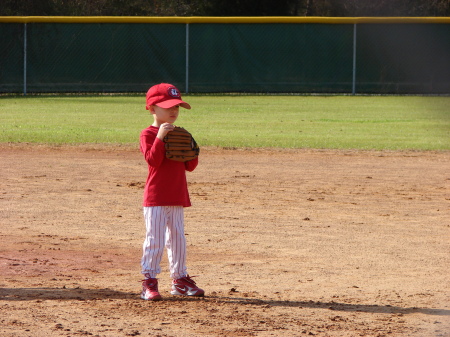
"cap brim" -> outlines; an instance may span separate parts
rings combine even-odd
[[[176,105],[180,105],[182,107],[186,109],[191,109],[191,106],[187,103],[181,100],[177,99],[171,99],[173,100],[168,100],[154,104],[162,108],[166,108],[164,109],[170,108]]]

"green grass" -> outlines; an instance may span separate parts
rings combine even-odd
[[[237,147],[320,148],[340,149],[450,150],[450,97],[380,96],[202,96],[192,95],[183,97],[194,107],[190,111],[182,109],[177,124],[191,131],[201,146]],[[101,143],[122,144],[137,143],[140,131],[152,123],[152,117],[145,109],[145,96],[55,96],[0,97],[0,143],[17,142],[60,144]]]

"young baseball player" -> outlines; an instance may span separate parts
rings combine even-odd
[[[204,291],[200,289],[187,273],[186,260],[186,243],[184,231],[184,207],[191,207],[186,178],[186,171],[192,172],[198,165],[198,158],[184,162],[175,161],[166,158],[165,151],[164,137],[175,128],[173,124],[177,119],[180,106],[187,109],[191,108],[189,104],[182,100],[179,90],[171,84],[162,83],[149,88],[146,97],[146,109],[150,111],[154,120],[152,125],[142,131],[140,137],[140,149],[148,165],[148,174],[144,192],[143,209],[146,227],[146,236],[143,245],[143,255],[141,261],[142,273],[145,278],[142,283],[143,288],[141,298],[147,300],[162,300],[161,296],[158,290],[158,281],[156,277],[161,271],[160,264],[164,248],[166,247],[169,261],[170,275],[173,280],[171,295],[204,296]]]

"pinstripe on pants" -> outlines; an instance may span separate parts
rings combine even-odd
[[[184,233],[184,210],[182,206],[154,206],[152,207],[144,207],[144,216],[146,227],[146,235],[143,247],[143,255],[141,260],[142,274],[148,274],[149,277],[154,278],[161,272],[160,264],[165,246],[168,255],[170,274],[173,279],[181,278],[187,276],[186,259],[186,241]]]

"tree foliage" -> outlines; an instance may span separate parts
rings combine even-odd
[[[117,16],[328,16],[332,17],[365,16],[450,16],[450,0],[313,0],[174,0],[3,0],[0,9],[0,16]]]
[[[450,16],[450,0],[379,0],[375,1],[371,0],[309,0],[310,6],[308,15],[332,16],[351,16],[355,17],[362,16],[438,16]]]

